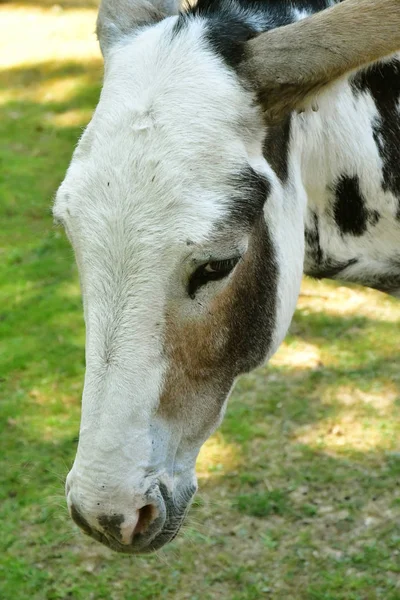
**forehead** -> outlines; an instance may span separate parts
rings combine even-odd
[[[208,235],[210,227],[227,212],[233,193],[238,191],[238,179],[247,171],[263,140],[260,118],[251,93],[245,90],[235,75],[207,45],[205,25],[200,19],[190,21],[178,29],[176,17],[172,17],[155,26],[142,30],[131,39],[113,50],[106,62],[104,84],[99,103],[92,118],[76,149],[65,179],[57,195],[54,211],[59,218],[92,216],[92,229],[103,215],[118,215],[144,223],[158,221],[164,234],[173,231],[186,238],[190,229],[201,238]]]

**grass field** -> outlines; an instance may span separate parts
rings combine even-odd
[[[99,96],[102,67],[94,36],[95,11],[91,2],[60,2],[58,6],[43,2],[0,3],[0,384],[1,438],[0,463],[0,600],[140,600],[161,598],[200,600],[350,600],[400,600],[400,407],[399,332],[400,303],[376,292],[325,283],[305,282],[289,337],[269,366],[241,379],[233,396],[222,428],[203,448],[198,466],[200,491],[183,532],[174,543],[150,557],[118,556],[82,535],[68,518],[63,495],[63,481],[74,457],[79,424],[80,400],[84,371],[84,331],[78,282],[72,252],[61,230],[53,227],[50,212],[51,199],[62,178],[75,143]]]

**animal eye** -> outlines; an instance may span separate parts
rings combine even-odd
[[[211,261],[200,266],[196,270],[192,275],[189,282],[188,293],[191,298],[194,298],[196,291],[202,286],[211,281],[221,280],[230,273],[239,261],[240,257],[236,257],[224,260]]]

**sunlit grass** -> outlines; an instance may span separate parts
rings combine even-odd
[[[76,450],[84,369],[84,327],[78,279],[71,249],[60,229],[53,227],[50,206],[76,142],[97,101],[103,70],[94,32],[95,2],[64,0],[54,9],[52,0],[0,4],[0,161],[0,221],[0,389],[2,436],[0,483],[0,599],[12,600],[137,600],[171,598],[175,600],[257,600],[267,596],[279,600],[399,600],[400,594],[400,373],[398,368],[400,303],[376,292],[305,280],[290,334],[269,365],[241,378],[233,394],[221,430],[204,445],[198,463],[200,490],[182,535],[155,556],[135,557],[118,556],[83,536],[68,518],[62,489]]]
[[[87,110],[74,109],[65,112],[61,114],[56,115],[52,114],[48,116],[47,120],[54,125],[60,127],[83,126],[87,125],[93,111]]]
[[[305,289],[300,296],[298,306],[306,311],[321,312],[345,317],[350,316],[364,316],[371,319],[397,323],[399,319],[399,305],[398,301],[382,293],[377,292],[371,289],[363,289],[357,286],[345,287],[336,283],[330,283],[327,290],[326,283],[309,280]]]
[[[197,463],[197,471],[198,477],[202,480],[206,480],[235,471],[241,466],[241,456],[240,447],[236,444],[227,442],[221,433],[217,433],[205,443],[200,452]]]
[[[96,10],[87,8],[64,10],[58,4],[53,4],[50,10],[38,2],[29,4],[7,3],[0,5],[0,25],[1,29],[0,44],[0,68],[8,68],[22,65],[27,66],[50,60],[75,61],[98,59],[100,54],[95,35]]]
[[[279,350],[271,360],[269,364],[276,366],[282,366],[300,369],[307,369],[319,367],[317,366],[321,364],[321,352],[317,345],[308,343],[301,340],[296,340],[298,341],[290,343],[284,342],[281,346]]]

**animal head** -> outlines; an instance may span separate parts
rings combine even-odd
[[[292,71],[289,85],[284,75],[293,57],[289,48],[304,24],[290,25],[283,39],[273,30],[269,56],[267,39],[257,35],[258,19],[229,2],[231,24],[224,25],[210,9],[178,15],[175,3],[165,0],[102,0],[97,30],[105,60],[105,78],[99,104],[77,147],[54,204],[54,216],[63,223],[76,255],[82,290],[86,328],[86,373],[82,403],[82,418],[77,455],[66,484],[67,500],[71,515],[85,532],[116,550],[124,552],[152,551],[176,536],[196,487],[195,463],[200,447],[220,423],[235,377],[261,364],[275,351],[286,333],[296,303],[302,270],[304,194],[295,164],[286,169],[291,176],[279,177],[265,151],[272,120],[282,119],[315,89],[348,70],[349,62],[328,72],[320,67],[319,78],[304,68],[297,82]],[[262,80],[257,63],[257,40],[262,43],[268,72]],[[277,93],[279,77],[282,83],[282,96]],[[280,152],[278,143],[269,146]]]

